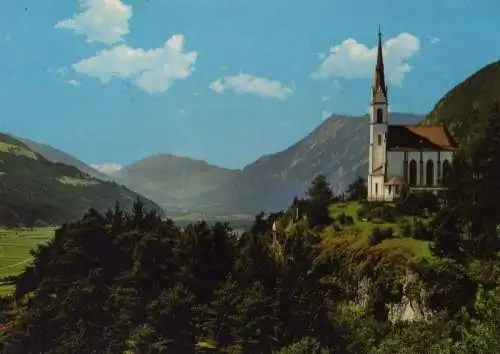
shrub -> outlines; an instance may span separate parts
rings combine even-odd
[[[367,218],[367,210],[366,205],[367,204],[363,205],[357,210],[357,216],[359,220],[361,220]]]
[[[351,225],[354,224],[354,220],[352,216],[348,215],[347,215],[346,219],[346,223],[347,225]]]
[[[408,238],[413,236],[412,232],[412,228],[410,223],[406,220],[403,220],[400,225],[401,235],[403,237],[408,237]]]
[[[341,225],[345,225],[347,222],[347,218],[345,213],[343,211],[338,217],[338,221],[339,221]]]
[[[407,213],[420,216],[425,216],[425,214],[432,214],[438,212],[440,208],[440,203],[439,199],[435,194],[429,193],[416,193],[409,195],[400,207]]]
[[[412,237],[416,239],[429,241],[432,240],[432,233],[430,229],[420,220],[415,220],[413,224]]]
[[[394,235],[393,229],[389,227],[388,229],[382,230],[378,227],[373,228],[373,229],[368,241],[368,242],[370,246],[374,246],[380,243],[386,239],[391,239]]]

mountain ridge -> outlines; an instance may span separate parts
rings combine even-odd
[[[141,196],[125,187],[110,181],[103,181],[93,177],[75,167],[58,162],[52,162],[37,152],[31,149],[21,141],[7,134],[0,133],[0,225],[9,227],[20,226],[53,225],[80,218],[91,208],[104,213],[108,208],[113,208],[117,201],[124,209],[130,209],[137,198],[141,199],[145,205],[146,209],[155,209],[160,216],[164,216],[163,210],[154,202]]]
[[[265,155],[248,165],[227,184],[214,191],[198,196],[190,202],[189,206],[194,210],[215,213],[253,213],[262,211],[269,212],[279,210],[289,205],[295,196],[303,196],[310,181],[318,174],[325,174],[335,192],[340,193],[359,175],[364,176],[367,172],[367,159],[369,120],[367,115],[360,116],[332,115],[302,139],[289,147],[277,153]],[[424,115],[391,113],[394,124],[416,124],[424,120]]]

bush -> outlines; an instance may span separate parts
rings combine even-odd
[[[346,223],[347,225],[351,225],[354,224],[354,220],[352,216],[348,215],[347,215],[346,219]]]
[[[440,208],[440,203],[439,199],[435,194],[431,193],[415,193],[410,195],[406,199],[401,205],[400,207],[407,213],[420,216],[427,216],[424,214],[430,214],[437,213]]]
[[[291,344],[280,349],[279,354],[299,354],[306,353],[317,354],[328,353],[327,349],[322,348],[320,343],[317,339],[309,337],[304,337],[299,341]]]
[[[372,232],[369,238],[368,242],[370,246],[374,246],[380,243],[386,239],[391,239],[394,235],[393,229],[389,227],[388,229],[382,230],[380,228],[376,227],[372,230]]]
[[[339,221],[341,225],[345,225],[347,222],[347,217],[345,213],[343,211],[338,217],[338,221]]]
[[[411,224],[406,220],[403,220],[400,225],[401,235],[403,237],[409,237],[407,238],[413,237]]]
[[[412,237],[416,239],[429,241],[432,240],[432,233],[430,229],[420,220],[416,220],[413,224]]]
[[[363,204],[357,213],[359,219],[363,219],[364,218],[368,220],[377,219],[387,222],[392,223],[395,221],[397,213],[396,209],[392,206],[386,204],[378,203],[374,203],[370,204]]]
[[[357,214],[358,220],[366,219],[368,214],[366,204],[364,204],[357,210]]]

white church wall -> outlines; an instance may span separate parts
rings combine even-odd
[[[371,181],[372,179],[371,187],[369,192],[369,196],[372,196],[368,199],[370,200],[384,200],[385,195],[384,190],[384,176],[372,176]]]
[[[370,135],[370,139],[372,143],[372,154],[373,158],[372,163],[372,170],[377,168],[384,163],[386,150],[385,136],[387,129],[387,124],[372,124],[370,128],[371,132]],[[379,135],[381,140],[381,144],[379,144]]]
[[[408,165],[413,160],[415,160],[417,169],[417,186],[427,186],[426,180],[427,174],[427,163],[430,159],[433,163],[433,182],[432,186],[439,186],[438,182],[442,176],[442,167],[445,160],[446,160],[451,164],[453,153],[452,151],[441,151],[439,154],[439,159],[441,163],[440,167],[440,171],[438,171],[438,151],[408,151]],[[395,176],[403,176],[404,174],[403,168],[404,164],[404,151],[388,151],[388,177]],[[422,166],[420,163],[421,157],[422,155]]]
[[[404,152],[402,151],[388,151],[387,172],[388,177],[397,176],[403,176],[404,174],[403,168],[404,164]]]

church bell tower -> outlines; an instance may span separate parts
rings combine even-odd
[[[377,58],[375,70],[374,80],[371,92],[370,118],[369,165],[367,185],[368,183],[368,200],[375,200],[383,198],[383,185],[386,173],[386,167],[387,155],[386,142],[388,127],[388,102],[387,87],[385,81],[381,33],[379,27]]]

